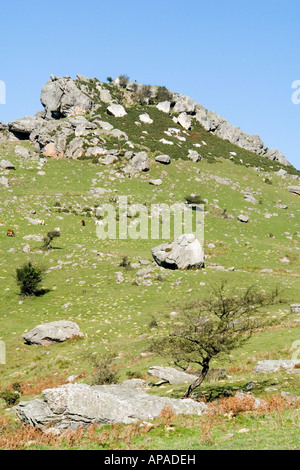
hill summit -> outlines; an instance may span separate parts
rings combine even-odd
[[[1,140],[29,140],[34,144],[36,152],[47,157],[81,159],[90,159],[101,158],[101,162],[110,162],[130,152],[149,151],[156,155],[167,154],[172,158],[199,160],[203,158],[213,159],[221,157],[228,158],[238,163],[261,166],[275,164],[274,168],[278,170],[284,166],[290,174],[296,172],[282,153],[277,150],[267,148],[258,135],[249,135],[231,124],[214,111],[209,111],[189,97],[169,90],[165,86],[145,85],[131,82],[126,75],[121,75],[115,79],[108,79],[108,83],[101,82],[96,78],[88,78],[78,74],[75,80],[69,77],[62,78],[51,75],[49,80],[41,89],[41,102],[44,109],[33,116],[23,117],[0,127]]]

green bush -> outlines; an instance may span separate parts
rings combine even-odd
[[[185,199],[188,204],[203,204],[204,202],[199,194],[198,195],[192,194],[191,195],[187,195],[186,194]]]
[[[172,94],[165,86],[162,86],[158,87],[156,98],[156,101],[160,102],[167,101],[171,101],[172,99]]]
[[[21,267],[16,269],[16,279],[17,283],[20,288],[20,294],[25,297],[29,296],[33,296],[37,294],[39,290],[39,284],[43,281],[44,277],[44,270],[38,267],[33,266],[31,262],[28,262]]]
[[[129,77],[127,75],[123,74],[118,77],[119,79],[119,83],[122,88],[126,88],[127,85],[129,81]]]
[[[12,406],[16,405],[19,401],[20,400],[20,396],[18,392],[14,391],[6,390],[0,393],[0,399],[3,399],[6,403],[8,406]]]
[[[60,232],[55,230],[54,231],[50,231],[48,232],[46,237],[44,237],[44,243],[42,247],[42,249],[46,250],[52,248],[51,243],[52,242],[54,238],[56,238],[60,237]],[[63,212],[69,212],[69,210],[68,209],[64,209]]]
[[[95,369],[93,377],[93,385],[102,385],[113,384],[117,383],[118,379],[118,373],[113,366],[113,361],[115,357],[113,354],[106,354],[99,358],[91,355],[90,354],[88,358],[91,363]]]

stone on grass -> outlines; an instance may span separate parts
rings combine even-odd
[[[169,164],[171,163],[171,159],[169,155],[161,154],[163,155],[159,155],[155,157],[155,161],[159,163],[165,164]]]
[[[70,321],[63,320],[59,321],[56,321],[41,325],[36,326],[35,328],[26,333],[22,335],[26,343],[32,345],[41,345],[45,346],[53,344],[62,342],[75,337],[83,337],[83,333],[81,333],[79,328],[77,324]]]
[[[296,304],[291,304],[290,307],[292,313],[300,313],[300,303],[294,303]]]
[[[158,265],[168,269],[183,269],[200,268],[204,267],[204,260],[205,258],[204,251],[198,239],[192,234],[183,234],[172,242],[162,244],[155,247],[151,250],[153,258]]]
[[[300,361],[298,360],[264,360],[258,362],[254,370],[255,373],[260,374],[258,373],[263,373],[267,374],[268,373],[277,372],[282,370],[293,369]]]
[[[108,114],[112,115],[115,117],[122,117],[126,115],[127,114],[123,106],[119,104],[111,104],[107,109]]]
[[[155,377],[165,380],[171,384],[176,385],[174,384],[189,383],[193,383],[197,378],[197,376],[181,371],[175,369],[171,367],[169,367],[153,366],[149,368],[148,373],[149,374]]]

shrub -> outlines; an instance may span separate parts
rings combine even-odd
[[[172,99],[172,93],[164,86],[160,86],[157,91],[156,100],[159,102],[167,101],[171,101]]]
[[[20,288],[20,294],[25,297],[30,296],[36,295],[39,290],[39,284],[43,281],[44,275],[44,270],[38,267],[33,266],[31,262],[28,262],[21,267],[16,269],[16,279],[17,283]]]
[[[137,99],[138,103],[142,105],[147,104],[153,104],[152,101],[152,95],[151,86],[149,85],[142,85],[138,91],[137,94]]]
[[[0,398],[4,400],[8,406],[13,406],[19,402],[20,396],[16,391],[4,390],[6,391],[1,392],[0,394]]]
[[[203,204],[204,202],[199,194],[198,195],[192,194],[191,195],[187,195],[184,197],[186,202],[189,204]]]
[[[123,74],[118,77],[119,79],[119,83],[122,88],[126,88],[127,85],[129,81],[129,77],[127,75]]]
[[[112,384],[117,383],[118,379],[118,372],[114,368],[112,364],[115,356],[112,354],[105,354],[100,358],[90,355],[88,358],[90,362],[91,362],[95,369],[93,380],[93,385],[99,385]]]
[[[47,250],[45,249],[50,249],[52,248],[51,243],[52,242],[54,238],[56,238],[60,237],[60,232],[56,230],[52,231],[50,231],[48,232],[46,237],[44,237],[44,243],[42,247],[42,249]]]

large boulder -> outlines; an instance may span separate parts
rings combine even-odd
[[[153,258],[158,265],[168,269],[185,269],[200,268],[204,267],[205,261],[205,256],[204,251],[198,239],[192,234],[183,234],[172,242],[164,243],[155,247],[151,250]]]
[[[164,102],[159,102],[156,107],[161,111],[168,114],[170,111],[171,106],[171,102],[169,101],[162,101]]]
[[[122,117],[126,115],[127,114],[126,111],[122,105],[118,104],[111,104],[107,109],[107,113],[115,117]]]
[[[22,335],[26,343],[32,345],[41,345],[45,346],[48,345],[62,342],[75,337],[82,337],[83,335],[80,330],[77,324],[70,321],[62,320],[60,321],[56,321],[41,325],[36,326],[35,328],[26,333]]]
[[[93,101],[77,87],[75,81],[70,78],[58,78],[51,75],[51,79],[42,87],[41,94],[41,102],[45,109],[45,117],[49,119],[53,118],[58,119],[74,115],[81,115],[92,109],[93,105]]]
[[[53,430],[62,431],[68,429],[73,431],[80,427],[86,428],[95,423],[99,425],[122,423],[127,424],[142,420],[150,420],[156,418],[165,407],[171,407],[175,413],[202,415],[206,410],[207,405],[191,400],[154,396],[125,384],[113,385],[90,386],[86,384],[67,384],[56,388],[44,390],[41,397],[25,402],[21,402],[13,409],[21,421],[44,430],[49,430],[49,425]]]
[[[195,103],[193,99],[184,95],[176,93],[173,93],[172,100],[175,103],[174,108],[174,112],[182,113],[183,112],[190,113],[194,113],[195,109]]]

